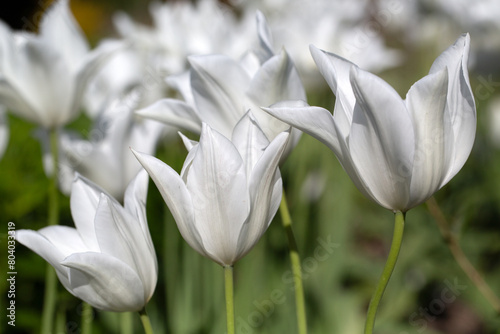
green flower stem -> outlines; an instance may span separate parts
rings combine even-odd
[[[66,304],[62,303],[57,306],[54,329],[54,333],[66,333],[67,329],[67,325],[66,308]]]
[[[450,229],[448,222],[433,196],[426,202],[427,208],[436,221],[443,238],[443,239],[447,245],[456,261],[469,278],[494,309],[496,313],[500,315],[500,300],[469,260],[463,251],[456,237]]]
[[[226,305],[226,311],[227,317],[226,315],[227,325],[227,334],[235,334],[234,306],[234,293],[233,270],[233,266],[224,266],[225,293]]]
[[[122,312],[120,315],[120,334],[132,334],[134,333],[133,324],[132,312]]]
[[[82,302],[81,326],[81,334],[91,334],[92,332],[93,313],[93,309],[91,305],[85,302]]]
[[[59,152],[58,143],[58,130],[53,128],[50,132],[50,146],[52,161],[53,169],[53,173],[50,177],[49,192],[49,203],[48,212],[49,220],[48,225],[55,225],[59,224],[59,201],[58,178],[58,156]]]
[[[295,298],[296,308],[296,313],[298,329],[299,334],[307,334],[307,323],[304,293],[300,258],[296,241],[292,228],[292,222],[290,213],[288,208],[284,189],[280,206],[280,212],[282,220],[282,224],[285,230],[287,236],[290,254],[291,265],[294,281]]]
[[[399,212],[395,212],[395,224],[392,242],[388,258],[379,281],[375,292],[370,302],[368,310],[364,333],[369,334],[373,333],[376,315],[379,304],[394,269],[399,253],[401,247],[405,220],[405,213]]]
[[[144,330],[145,334],[154,334],[149,317],[146,312],[145,308],[144,308],[140,311],[139,312],[140,317]]]
[[[59,225],[59,201],[58,178],[58,133],[57,129],[52,129],[50,132],[50,144],[53,168],[53,173],[49,179],[48,200],[48,225]],[[44,303],[42,315],[41,334],[52,333],[54,318],[57,293],[57,279],[55,271],[51,265],[47,263],[45,281]]]

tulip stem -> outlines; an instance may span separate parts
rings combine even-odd
[[[58,178],[58,156],[59,152],[58,143],[58,130],[53,128],[50,132],[50,146],[52,162],[53,169],[52,174],[49,179],[49,191],[48,224],[51,225],[55,225],[59,224],[59,201]]]
[[[456,237],[450,229],[449,224],[433,196],[426,203],[428,210],[434,218],[437,223],[443,239],[450,250],[457,263],[493,308],[496,313],[500,315],[500,300],[469,260],[463,251]]]
[[[294,282],[296,313],[298,329],[299,334],[307,334],[307,322],[304,293],[302,277],[302,272],[300,258],[296,241],[292,228],[292,222],[286,199],[284,188],[280,205],[280,212],[283,226],[287,235],[288,243],[289,247],[291,264]]]
[[[405,219],[405,213],[399,212],[395,212],[395,224],[392,242],[387,261],[377,285],[374,295],[373,295],[368,308],[367,316],[364,333],[369,334],[373,333],[376,315],[379,304],[394,269],[398,257],[402,242]]]
[[[91,305],[85,302],[82,302],[81,326],[81,334],[91,334],[92,332],[93,311],[93,309]]]
[[[139,312],[140,317],[144,330],[145,334],[151,334],[155,333],[153,331],[149,317],[146,312],[145,307],[140,311]]]
[[[225,291],[227,322],[227,334],[235,334],[234,306],[234,293],[233,270],[233,266],[224,266]]]
[[[59,225],[59,202],[58,179],[58,133],[57,129],[52,129],[50,132],[50,145],[53,169],[53,173],[49,178],[48,201],[48,225]],[[54,319],[57,290],[57,280],[55,271],[51,265],[47,263],[45,278],[45,283],[44,300],[41,327],[41,334],[52,333]]]
[[[122,312],[120,315],[120,334],[132,334],[134,333],[132,312]]]

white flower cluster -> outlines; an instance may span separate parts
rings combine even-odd
[[[9,112],[39,125],[45,133],[57,133],[57,144],[50,146],[45,134],[46,157],[57,155],[58,165],[47,164],[47,174],[58,174],[60,188],[71,196],[71,209],[76,228],[51,226],[36,231],[18,230],[18,240],[39,254],[55,267],[60,280],[68,291],[99,309],[115,311],[137,311],[142,309],[154,293],[158,270],[146,216],[147,170],[168,206],[184,239],[198,252],[227,268],[248,253],[268,228],[281,202],[282,182],[279,168],[296,145],[303,130],[332,149],[359,190],[373,201],[394,212],[403,213],[428,199],[460,171],[471,151],[476,132],[476,111],[467,69],[471,37],[465,33],[436,59],[427,76],[416,82],[403,100],[390,85],[362,68],[375,71],[397,65],[401,54],[385,46],[383,27],[396,23],[394,18],[372,10],[373,1],[274,1],[242,2],[234,4],[241,15],[215,1],[151,3],[152,26],[141,25],[122,12],[113,18],[122,40],[106,40],[91,50],[69,9],[68,0],[58,0],[46,11],[37,34],[13,31],[0,21],[0,102]],[[181,135],[188,153],[180,174],[154,156],[157,143],[179,129],[200,137],[198,142]],[[307,104],[307,93],[322,83],[324,78],[336,97],[334,112]],[[83,108],[94,125],[85,133],[74,133],[64,127],[79,116]],[[8,131],[4,110],[0,110],[0,154],[6,144]]]

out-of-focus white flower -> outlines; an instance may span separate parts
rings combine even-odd
[[[202,0],[194,4],[188,1],[159,3],[153,1],[150,6],[150,11],[153,22],[153,28],[136,23],[125,13],[116,13],[114,21],[118,31],[122,37],[132,42],[138,50],[142,50],[145,62],[159,71],[165,71],[169,74],[177,74],[183,72],[187,66],[186,60],[188,56],[201,54],[222,53],[235,57],[239,57],[247,50],[249,38],[253,35],[252,26],[239,20],[232,10],[216,0]]]
[[[148,172],[158,188],[174,217],[180,232],[189,245],[201,254],[224,266],[232,265],[250,251],[267,229],[279,206],[282,192],[282,182],[278,167],[280,157],[284,150],[288,136],[288,132],[280,133],[270,144],[254,118],[247,114],[235,128],[231,140],[214,130],[204,123],[199,144],[185,139],[189,152],[180,175],[161,161],[151,156],[133,151],[138,159]]]
[[[154,293],[158,272],[156,255],[147,224],[145,208],[148,184],[148,174],[142,170],[128,187],[125,196],[124,206],[120,205],[117,201],[91,182],[81,177],[75,179],[71,196],[71,211],[76,228],[64,226],[48,226],[37,231],[27,230],[16,231],[16,240],[41,256],[53,266],[61,283],[69,292],[98,309],[119,312],[142,310]]]
[[[91,119],[95,119],[102,113],[117,99],[122,99],[135,88],[141,84],[142,76],[142,64],[136,52],[129,48],[124,48],[119,51],[103,65],[90,82],[86,91],[83,102],[87,114]]]
[[[438,9],[449,16],[452,20],[461,25],[462,28],[467,28],[471,29],[480,28],[488,28],[488,26],[494,26],[498,32],[500,29],[500,23],[498,19],[500,15],[500,2],[493,0],[480,0],[475,2],[473,7],[467,0],[460,0],[454,1],[453,5],[444,0],[438,0],[431,3]]]
[[[500,39],[496,37],[500,32],[500,2],[493,0],[481,0],[475,1],[473,7],[468,0],[458,0],[451,3],[445,0],[408,0],[404,1],[378,0],[374,5],[372,11],[374,19],[381,24],[385,30],[389,31],[393,36],[400,36],[401,41],[412,48],[420,48],[425,50],[434,49],[440,50],[448,45],[448,41],[464,31],[468,31],[474,41],[471,46],[470,65],[487,69],[490,74],[493,67],[498,70],[497,61],[500,50]]]
[[[396,91],[380,78],[362,70],[352,63],[338,56],[312,47],[311,51],[320,71],[337,97],[333,118],[328,110],[318,107],[292,108],[285,103],[265,110],[282,120],[312,135],[324,143],[334,152],[357,187],[362,193],[387,209],[404,212],[425,201],[455,176],[464,164],[472,149],[476,128],[476,111],[467,70],[467,63],[470,41],[468,35],[463,35],[436,59],[428,75],[414,84],[403,101]]]
[[[68,0],[61,0],[54,3],[48,10],[41,20],[38,35],[26,32],[12,32],[4,23],[0,21],[0,103],[4,104],[9,110],[18,115],[45,128],[54,128],[65,125],[76,117],[79,113],[82,96],[87,83],[105,58],[109,56],[117,47],[112,43],[89,53],[89,47],[83,35],[69,9]]]
[[[139,119],[132,114],[136,103],[128,103],[138,101],[139,97],[133,97],[137,92],[132,92],[123,99],[114,101],[103,114],[98,117],[93,128],[88,135],[88,140],[66,134],[61,141],[60,183],[62,192],[69,193],[68,179],[74,178],[73,173],[77,172],[101,187],[118,200],[123,198],[126,187],[141,168],[129,148],[133,147],[149,154],[154,154],[157,143],[165,127],[163,124],[151,120]]]
[[[271,38],[263,16],[259,13],[257,17],[260,45],[254,52],[249,53],[240,63],[225,55],[215,55],[193,56],[189,57],[191,68],[189,78],[185,76],[178,76],[170,79],[184,97],[184,101],[173,99],[163,99],[144,109],[137,111],[137,114],[185,129],[196,133],[200,133],[202,121],[206,123],[212,128],[230,139],[235,126],[247,111],[251,110],[267,138],[271,141],[280,133],[287,130],[289,126],[264,112],[259,108],[284,100],[306,100],[306,93],[296,69],[287,52],[283,50],[279,55],[272,54]],[[301,133],[297,129],[291,131],[291,137],[283,158],[287,156],[299,140]]]
[[[308,45],[313,44],[320,48],[329,50],[349,59],[358,64],[362,67],[374,71],[378,71],[396,66],[400,61],[400,55],[397,51],[386,46],[380,25],[371,17],[372,1],[364,0],[328,0],[310,1],[306,0],[272,1],[261,0],[263,1],[238,1],[236,5],[246,16],[253,16],[257,8],[265,14],[268,20],[271,32],[277,45],[285,47],[295,61],[307,87],[313,88],[317,83],[317,71],[308,51]]]

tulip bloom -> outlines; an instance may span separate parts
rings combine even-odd
[[[245,20],[240,20],[231,9],[216,0],[202,0],[195,3],[184,1],[176,3],[155,1],[150,3],[149,10],[153,26],[146,26],[136,22],[126,14],[122,12],[116,14],[113,19],[117,32],[125,39],[135,46],[142,55],[148,66],[165,71],[171,74],[178,74],[186,69],[186,60],[189,55],[196,54],[209,54],[227,52],[233,56],[238,56],[245,52],[252,32],[250,24]]]
[[[156,256],[148,228],[145,209],[148,181],[148,177],[146,171],[141,171],[127,188],[124,207],[98,187],[79,175],[74,182],[71,195],[71,210],[76,228],[64,226],[48,226],[37,231],[27,230],[19,230],[16,234],[17,240],[40,255],[54,267],[60,281],[69,292],[98,309],[118,312],[142,310],[154,292],[158,273]]]
[[[180,175],[170,167],[154,157],[133,151],[137,158],[148,172],[158,188],[174,217],[180,232],[189,245],[198,252],[225,267],[231,266],[254,246],[268,227],[279,206],[282,193],[282,182],[278,166],[279,161],[287,142],[288,133],[284,132],[269,143],[264,134],[257,124],[255,119],[247,114],[236,126],[231,141],[204,123],[199,143],[184,139],[189,152]]]
[[[188,78],[184,76],[169,78],[169,84],[177,86],[185,101],[173,99],[163,99],[146,108],[139,110],[136,114],[200,134],[202,121],[206,123],[212,128],[230,139],[236,125],[248,110],[252,111],[267,139],[271,141],[279,134],[289,129],[288,125],[262,111],[259,106],[268,106],[281,100],[306,100],[306,93],[293,61],[284,49],[277,56],[272,52],[271,37],[264,16],[258,12],[257,17],[258,35],[260,43],[258,48],[249,54],[242,61],[237,61],[225,55],[205,55],[189,57],[191,68]],[[300,138],[301,132],[296,129],[292,129],[284,158],[289,154]]]
[[[337,97],[333,117],[329,111],[319,107],[302,106],[294,107],[293,103],[281,103],[263,110],[313,136],[328,146],[336,155],[358,189],[365,195],[387,209],[404,212],[424,202],[448,182],[462,168],[472,149],[476,128],[476,110],[468,76],[467,67],[470,39],[468,35],[463,35],[436,59],[431,68],[429,74],[414,84],[408,92],[405,100],[401,99],[395,90],[379,77],[362,70],[352,63],[336,55],[311,47],[311,53],[320,71]]]
[[[61,159],[59,176],[61,188],[65,193],[69,193],[71,181],[74,177],[74,171],[79,173],[101,187],[117,200],[122,201],[127,187],[130,182],[142,168],[128,148],[133,147],[150,154],[154,154],[156,145],[165,126],[155,121],[144,119],[137,120],[133,113],[132,108],[127,101],[135,95],[128,95],[125,99],[114,101],[96,121],[91,132],[92,137],[90,141],[66,135],[61,142]]]
[[[101,62],[115,48],[114,43],[108,44],[89,53],[89,46],[69,9],[68,0],[61,0],[54,3],[42,18],[39,29],[39,35],[26,32],[12,32],[6,24],[0,21],[0,102],[17,115],[48,129],[65,125],[78,116],[80,105],[84,90],[88,81],[97,70]]]

